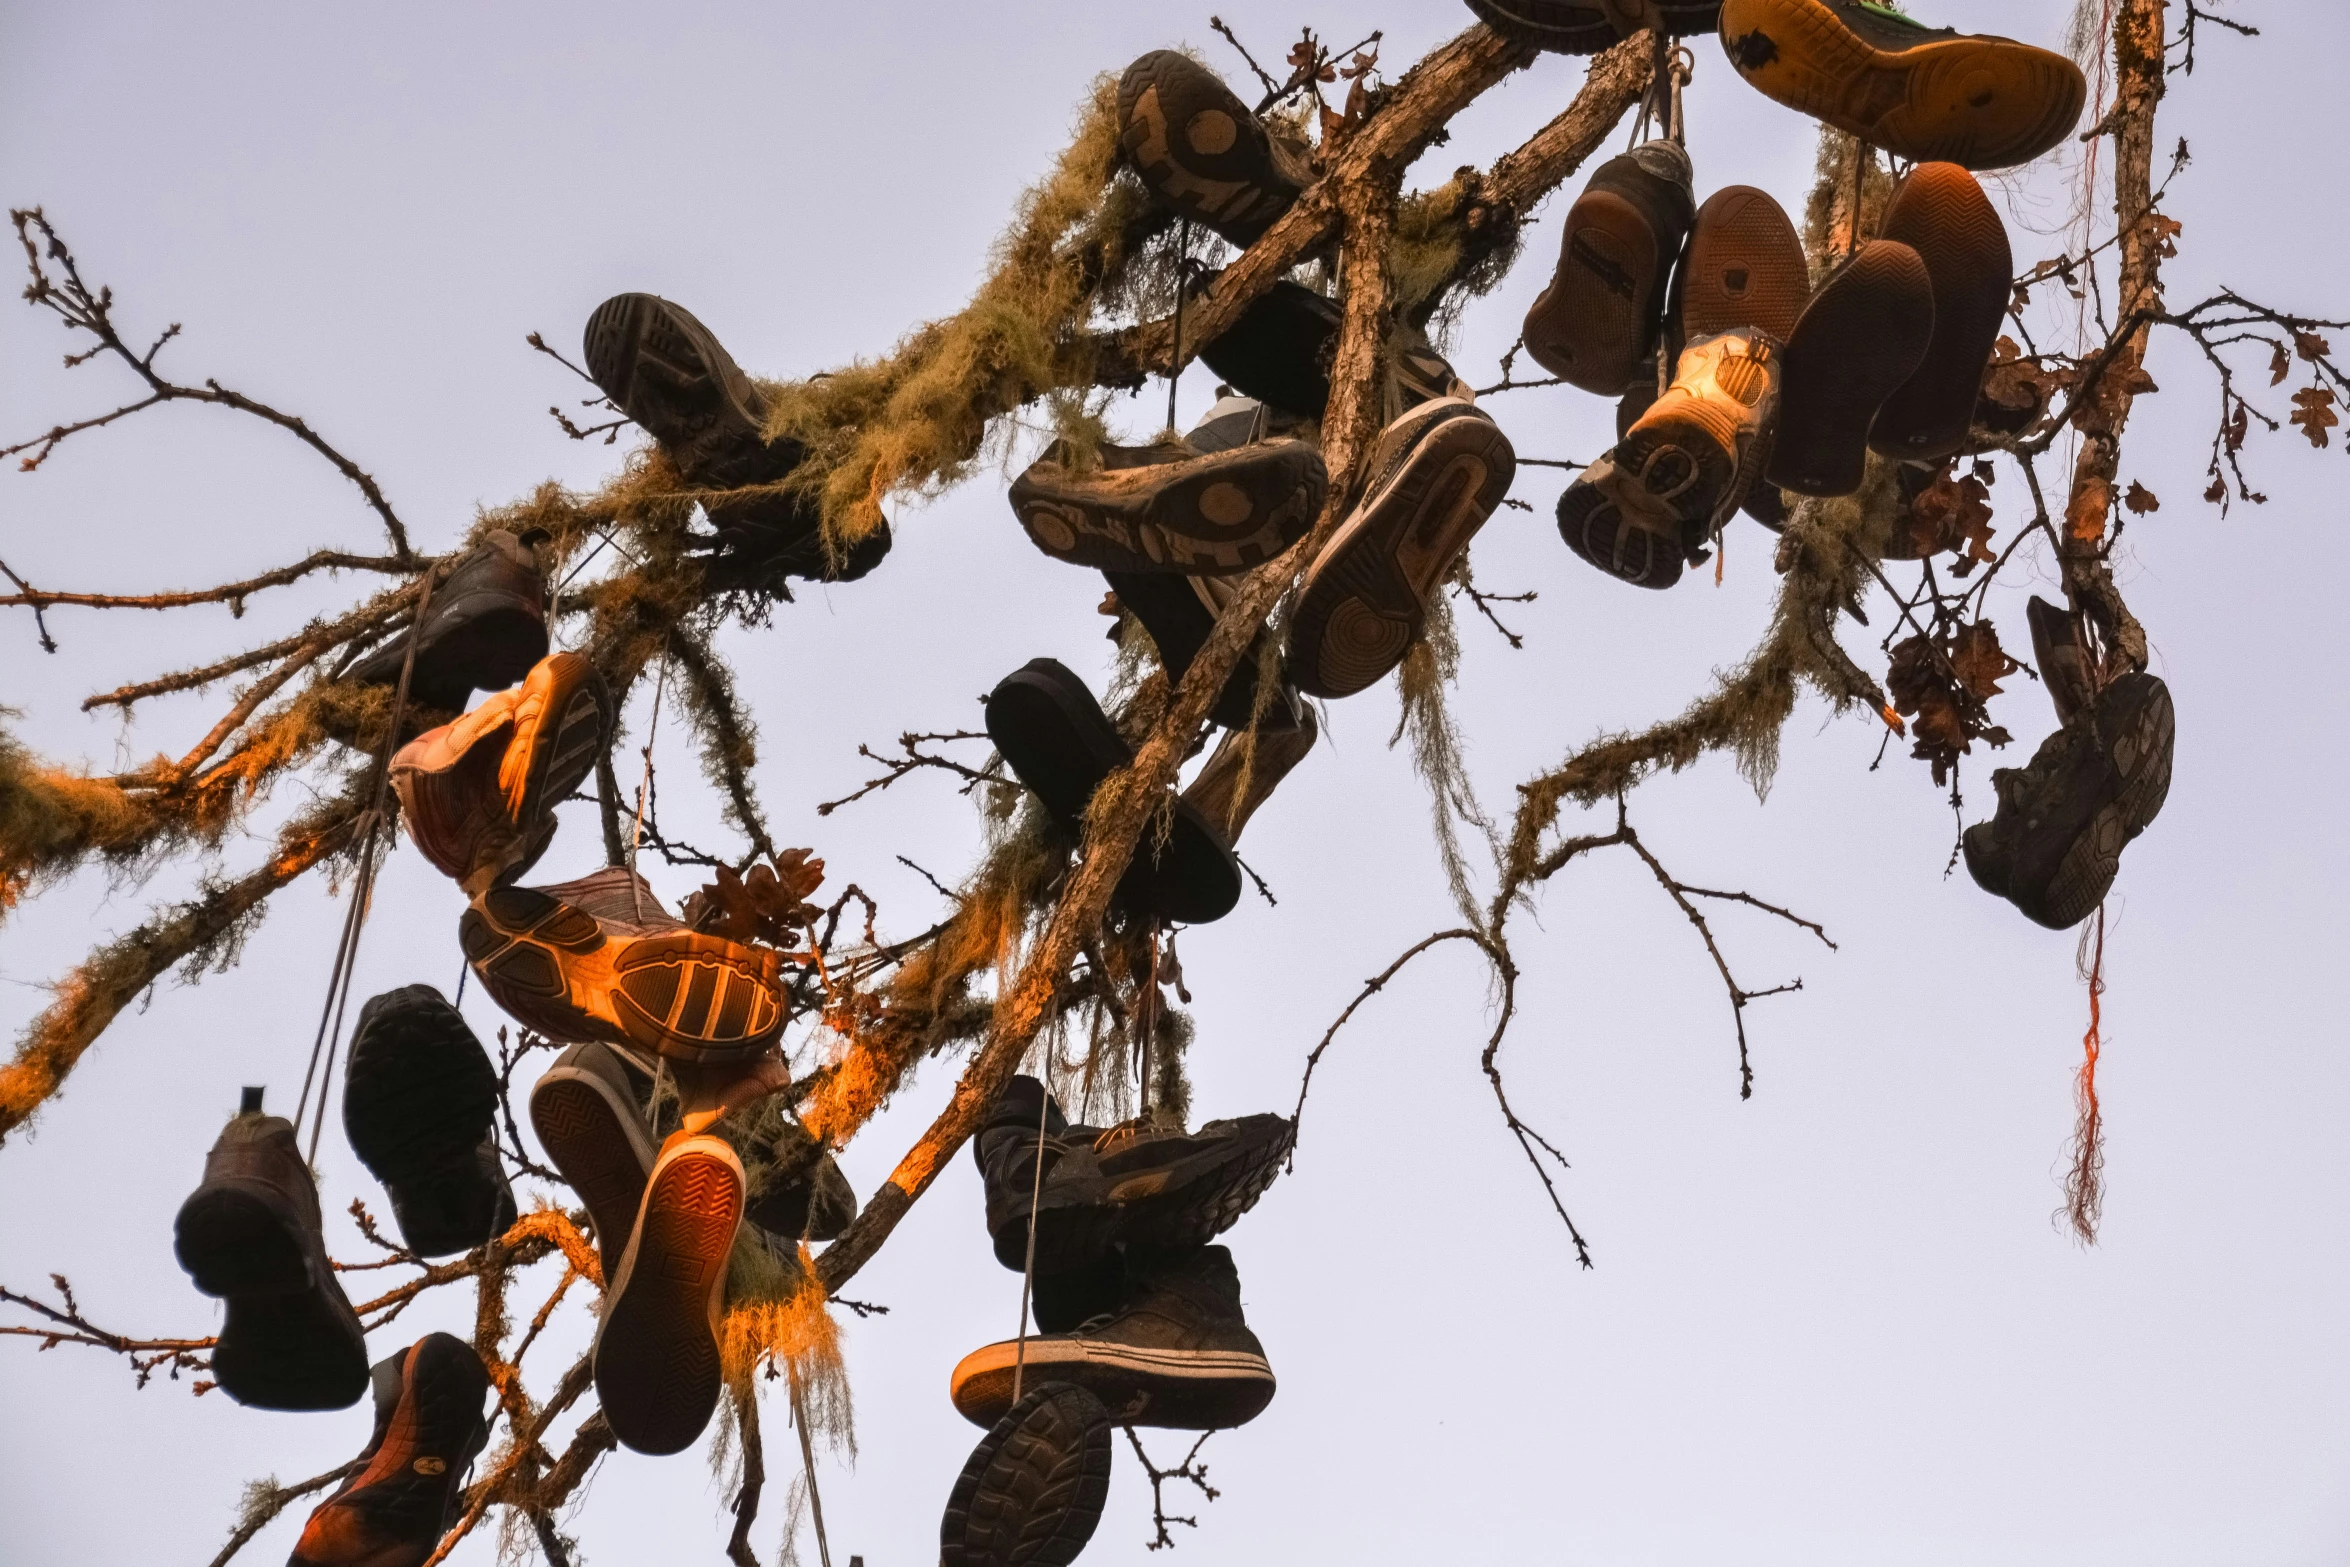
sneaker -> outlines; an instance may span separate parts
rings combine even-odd
[[[2004,223],[1974,177],[1953,162],[1920,164],[1905,178],[1886,212],[1883,238],[1913,247],[1929,272],[1935,327],[1921,365],[1877,412],[1869,445],[1884,456],[1909,461],[1937,461],[1959,452],[1967,443],[1980,388],[2010,303],[2012,255]]]
[[[698,1438],[715,1408],[721,1385],[723,1299],[729,1256],[743,1212],[744,1173],[737,1156],[722,1138],[677,1134],[668,1139],[650,1173],[627,1246],[608,1284],[593,1350],[594,1381],[602,1408],[618,1440],[633,1451],[658,1455],[678,1452]]]
[[[1271,1113],[1210,1122],[1193,1132],[1141,1118],[1105,1130],[1070,1125],[1038,1079],[1017,1075],[994,1106],[972,1147],[985,1184],[987,1223],[999,1263],[1017,1271],[1025,1268],[1032,1210],[1035,1216],[1037,1273],[1058,1274],[1085,1267],[1119,1244],[1171,1247],[1203,1244],[1232,1226],[1269,1188],[1294,1140],[1294,1122]],[[1036,1167],[1040,1141],[1045,1164],[1040,1184]]]
[[[1567,214],[1556,273],[1525,318],[1522,335],[1529,355],[1545,369],[1581,388],[1610,398],[1623,393],[1641,363],[1655,349],[1666,301],[1668,280],[1695,218],[1691,166],[1685,150],[1660,138],[1602,164]]]
[[[1471,11],[1488,26],[1507,37],[1527,42],[1549,51],[1573,54],[1591,54],[1603,51],[1619,41],[1620,34],[1597,0],[1466,0]]]
[[[1161,573],[1103,573],[1119,604],[1132,613],[1151,637],[1170,682],[1181,680],[1206,642],[1222,609],[1236,591],[1228,579],[1190,577]],[[1305,707],[1284,677],[1279,679],[1262,715],[1257,710],[1266,632],[1260,627],[1239,659],[1210,712],[1211,721],[1229,730],[1246,729],[1253,721],[1264,731],[1294,729]]]
[[[1206,226],[1237,247],[1246,248],[1277,220],[1316,177],[1309,150],[1300,142],[1270,132],[1217,75],[1185,53],[1163,50],[1145,54],[1128,67],[1120,81],[1117,104],[1122,153],[1157,201],[1181,216]]]
[[[1123,1304],[1115,1314],[1066,1333],[1050,1333],[989,1345],[965,1357],[953,1371],[949,1392],[958,1412],[976,1425],[991,1426],[1009,1411],[1015,1364],[1021,1364],[1023,1380],[1071,1383],[1095,1394],[1116,1424],[1194,1430],[1230,1429],[1249,1422],[1271,1402],[1276,1382],[1260,1342],[1244,1321],[1238,1280],[1228,1248],[1200,1246],[1168,1251],[1128,1250]]]
[[[2091,662],[2073,614],[2035,596],[2027,602],[2027,618],[2034,650],[2036,668],[2057,712],[2060,725],[2070,724],[2077,713],[2093,699],[2094,691]]]
[[[524,1026],[557,1041],[631,1044],[685,1062],[736,1063],[761,1054],[779,1035],[789,1015],[777,951],[692,932],[664,909],[643,882],[625,867],[613,867],[571,883],[544,888],[494,887],[475,898],[460,922],[460,942],[473,971],[502,1009]]]
[[[1097,463],[1079,465],[1065,443],[1056,441],[1012,483],[1011,506],[1036,546],[1053,558],[1106,571],[1236,575],[1276,556],[1311,529],[1326,495],[1329,480],[1320,454],[1311,443],[1294,439],[1244,440],[1226,446],[1171,442],[1145,447],[1101,446]]]
[[[1602,456],[1582,470],[1559,498],[1555,514],[1562,539],[1576,555],[1606,573],[1637,586],[1661,591],[1678,582],[1695,546],[1681,520],[1650,501],[1640,484],[1627,483],[1610,456]]]
[[[413,634],[417,649],[408,692],[413,702],[438,711],[462,711],[473,690],[499,691],[522,679],[548,651],[544,578],[534,553],[507,530],[491,530],[435,587],[421,628]],[[356,683],[397,687],[412,634],[403,632],[353,667],[348,678]]]
[[[477,1353],[462,1340],[436,1331],[373,1367],[374,1428],[352,1474],[311,1514],[289,1560],[289,1567],[419,1567],[461,1515],[466,1474],[487,1443],[490,1428],[483,1409],[491,1381]]]
[[[350,1146],[391,1197],[395,1222],[408,1248],[423,1257],[463,1253],[504,1232],[516,1222],[517,1210],[493,1132],[499,1084],[492,1062],[460,1013],[429,985],[417,984],[375,996],[363,1006],[350,1049],[342,1115]]]
[[[1760,477],[1776,431],[1783,356],[1771,335],[1745,326],[1694,340],[1680,355],[1674,382],[1637,420],[1608,457],[1619,493],[1632,492],[1643,514],[1672,518],[1685,553],[1697,550],[1732,517]]]
[[[1817,291],[1800,318],[1786,346],[1779,432],[1765,472],[1771,482],[1800,494],[1827,497],[1852,494],[1865,476],[1869,433],[1884,403],[1916,373],[1930,346],[1936,322],[1930,274],[1915,249],[1896,240],[1870,241]]]
[[[1627,38],[1643,31],[1661,31],[1670,36],[1683,36],[1717,30],[1721,0],[1597,0],[1619,35]]]
[[[1318,738],[1318,722],[1311,707],[1300,702],[1297,722],[1286,729],[1261,728],[1253,738],[1243,733],[1228,734],[1183,793],[1183,798],[1231,843],[1235,844],[1247,822],[1290,772],[1307,756]]]
[[[1967,866],[1980,887],[2013,903],[2030,919],[2051,929],[2071,929],[2101,905],[2118,873],[2121,851],[2155,819],[2167,797],[2175,749],[2175,716],[2167,686],[2152,674],[2133,671],[2112,682],[2043,743],[2025,769],[1999,769],[1992,775],[1999,806],[1992,820],[1968,828],[1962,840]]]
[[[1732,185],[1714,193],[1696,211],[1687,252],[1673,282],[1671,312],[1683,341],[1749,328],[1759,330],[1783,346],[1793,334],[1810,296],[1809,272],[1800,237],[1787,213],[1768,193],[1752,187]]]
[[[1892,6],[1864,0],[1724,0],[1718,34],[1736,70],[1765,95],[1910,162],[1951,162],[1970,169],[1996,169],[2026,163],[2059,145],[2077,125],[2087,96],[2080,69],[2062,55],[2004,38],[1926,27]]]
[[[593,1040],[567,1047],[533,1085],[528,1108],[539,1144],[586,1207],[607,1281],[615,1277],[642,1201],[647,1178],[658,1155],[635,1080],[619,1053]]]
[[[583,353],[590,375],[619,409],[655,439],[689,485],[722,491],[780,483],[791,476],[806,454],[799,442],[763,436],[768,410],[764,397],[709,330],[684,307],[650,294],[626,293],[607,300],[589,317]],[[812,496],[772,493],[704,502],[719,544],[707,566],[714,586],[758,587],[785,574],[815,580],[852,580],[869,572],[891,547],[886,521],[834,561],[822,541],[820,504]]]
[[[1102,781],[1131,764],[1134,755],[1084,683],[1056,660],[1037,658],[999,683],[986,701],[987,731],[1008,766],[1066,835],[1080,835],[1086,808]],[[1209,923],[1228,914],[1240,898],[1241,875],[1228,847],[1209,824],[1179,799],[1171,799],[1166,833],[1147,830],[1117,888],[1116,900],[1131,913],[1187,924]]]
[[[1230,328],[1199,350],[1199,359],[1244,399],[1259,401],[1289,418],[1319,420],[1325,413],[1330,392],[1328,377],[1344,312],[1338,301],[1285,278],[1250,303]],[[1395,328],[1385,360],[1384,391],[1386,418],[1440,396],[1467,396],[1466,385],[1420,329],[1405,323]],[[1213,278],[1196,285],[1203,292],[1212,292]],[[1193,444],[1202,444],[1200,432],[1193,433]]]
[[[1389,423],[1358,471],[1366,475],[1353,508],[1305,574],[1292,623],[1287,661],[1299,688],[1312,695],[1330,698],[1348,696],[1377,682],[1400,664],[1424,622],[1427,600],[1507,493],[1516,469],[1513,447],[1498,425],[1469,401],[1448,397],[1422,404]]]
[[[174,1225],[176,1258],[201,1292],[226,1300],[224,1319],[211,1358],[212,1377],[239,1404],[282,1411],[348,1408],[367,1390],[369,1374],[362,1328],[339,1284],[325,1248],[317,1191],[291,1122],[260,1112],[261,1090],[247,1089],[242,1111],[228,1123],[207,1156],[203,1179],[178,1210]]]
[[[521,876],[544,853],[555,828],[554,806],[580,785],[611,741],[616,714],[609,688],[585,658],[561,652],[538,662],[517,690],[500,693],[455,722],[428,732],[402,747],[392,760],[389,779],[400,800],[402,818],[419,851],[471,895]]]
[[[941,1567],[1068,1567],[1096,1531],[1107,1497],[1112,1458],[1112,1425],[1106,1408],[1087,1390],[1064,1382],[1030,1386],[973,1450],[951,1492],[941,1524]]]

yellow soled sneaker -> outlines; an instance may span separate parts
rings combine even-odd
[[[1747,81],[1771,98],[1907,160],[1952,162],[1970,169],[1998,169],[2026,163],[2055,147],[2075,128],[2087,97],[2082,72],[2065,56],[2007,38],[1928,27],[1891,6],[1866,0],[1723,0],[1718,30],[1732,64]]]

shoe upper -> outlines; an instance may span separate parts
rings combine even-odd
[[[763,1115],[741,1135],[730,1137],[744,1161],[747,1180],[745,1218],[753,1225],[776,1236],[818,1242],[833,1240],[854,1220],[859,1207],[857,1195],[828,1149],[779,1103],[768,1101]]]
[[[1618,448],[1613,467],[1625,481],[1637,481],[1644,500],[1659,502],[1689,528],[1683,545],[1695,551],[1735,514],[1760,476],[1775,430],[1784,360],[1780,345],[1759,330],[1741,329],[1698,339],[1682,350],[1672,384],[1639,418]],[[1627,471],[1626,453],[1646,450],[1645,433],[1671,429],[1679,438],[1709,441],[1723,456],[1720,473],[1668,448],[1679,463],[1669,486],[1655,456],[1648,456],[1639,475]]]
[[[2034,647],[2035,665],[2056,709],[2060,725],[2071,723],[2077,713],[2092,700],[2094,692],[2088,653],[2080,638],[2077,623],[2071,613],[2034,595],[2027,603],[2027,619]]]
[[[1252,733],[1241,729],[1226,735],[1182,796],[1231,842],[1236,843],[1242,829],[1283,780],[1309,754],[1318,738],[1318,722],[1310,705],[1297,703],[1297,721],[1284,730],[1266,726]]]
[[[1576,0],[1466,0],[1470,10],[1494,30],[1554,52],[1584,54],[1601,52],[1615,44],[1621,35],[1600,5]]]
[[[489,1426],[482,1409],[491,1383],[480,1359],[470,1346],[448,1334],[434,1333],[373,1367],[374,1430],[359,1456],[361,1467],[312,1513],[290,1559],[289,1567],[385,1567],[423,1562],[457,1517],[467,1471],[488,1442]]]
[[[399,680],[412,636],[418,648],[410,683],[410,698],[423,706],[443,710],[461,710],[473,690],[500,690],[522,679],[547,650],[545,580],[534,552],[507,529],[490,530],[435,586],[421,628],[395,637],[355,666],[347,678],[361,684],[394,685]],[[483,635],[483,628],[494,623],[496,631]]]
[[[429,862],[462,885],[485,876],[494,881],[510,864],[517,873],[528,863],[528,845],[506,807],[498,781],[514,731],[513,717],[520,693],[505,690],[453,722],[430,731],[403,746],[392,759],[389,777],[412,841]]]
[[[1165,1249],[1135,1247],[1127,1249],[1125,1293],[1118,1312],[1108,1318],[1090,1321],[1070,1335],[1081,1339],[1149,1349],[1243,1353],[1263,1357],[1262,1343],[1246,1324],[1237,1273],[1229,1249],[1218,1244]]]
[[[238,1114],[228,1122],[207,1154],[202,1184],[233,1183],[262,1187],[283,1201],[311,1237],[322,1237],[322,1215],[314,1179],[300,1149],[294,1124],[282,1117],[255,1111]]]

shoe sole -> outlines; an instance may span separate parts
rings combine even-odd
[[[1571,484],[1558,503],[1558,525],[1562,538],[1573,553],[1601,571],[1633,585],[1656,590],[1668,589],[1681,578],[1686,556],[1677,536],[1659,532],[1620,507],[1616,501],[1593,484]]]
[[[735,1231],[742,1214],[744,1175],[732,1151],[716,1138],[701,1137],[662,1156],[651,1175],[593,1347],[594,1380],[602,1408],[620,1442],[635,1451],[659,1455],[682,1451],[706,1428],[721,1390],[722,1352],[715,1325]]]
[[[1699,207],[1687,254],[1675,283],[1684,342],[1729,331],[1755,328],[1784,344],[1791,336],[1810,295],[1809,271],[1800,238],[1784,210],[1765,191],[1735,185],[1716,192]]]
[[[455,1009],[442,1004],[374,1019],[363,1015],[346,1070],[343,1115],[347,1139],[362,1163],[377,1180],[391,1187],[435,1172],[453,1156],[472,1150],[491,1131],[498,1099],[498,1078],[484,1049]]]
[[[1083,1388],[1101,1401],[1115,1424],[1194,1430],[1231,1429],[1252,1419],[1272,1401],[1277,1384],[1264,1356],[1243,1351],[1155,1349],[1096,1340],[1048,1337],[1026,1341],[1022,1383],[1063,1382]],[[1004,1341],[971,1353],[954,1370],[950,1392],[957,1411],[977,1425],[992,1426],[1011,1408],[1015,1366],[1020,1358],[1019,1341]]]
[[[312,1245],[300,1221],[267,1189],[233,1180],[201,1185],[182,1206],[175,1221],[175,1253],[201,1292],[226,1301],[222,1326],[210,1359],[212,1379],[237,1403],[252,1407],[294,1411],[337,1409],[355,1404],[368,1388],[368,1368],[361,1330],[322,1256]]]
[[[1108,571],[1224,576],[1242,573],[1280,554],[1312,528],[1327,493],[1327,476],[1318,452],[1303,442],[1285,441],[1222,452],[1168,464],[1072,477],[1056,465],[1035,464],[1010,487],[1011,506],[1030,537],[1044,553],[1068,563]]]
[[[1050,1383],[1027,1391],[975,1448],[952,1489],[941,1523],[941,1567],[1069,1567],[1095,1533],[1107,1498],[1112,1461],[1112,1425],[1100,1401],[1079,1386]]]
[[[1936,460],[1958,453],[1967,442],[1986,367],[2006,317],[2012,284],[2012,251],[2003,221],[1977,181],[1955,165],[1935,162],[1914,168],[1895,196],[1886,216],[1883,238],[1912,246],[1929,273],[1936,320],[1927,354],[1911,377],[1885,402],[1872,427],[1870,446],[1885,456],[1910,461]]]
[[[2081,72],[2061,55],[2009,40],[1967,36],[1922,43],[1896,53],[1880,50],[1850,31],[1821,0],[1723,0],[1719,32],[1737,70],[1768,97],[1914,162],[1945,161],[1973,169],[1997,169],[2027,162],[2058,145],[2079,121],[2087,93]]]
[[[608,744],[616,722],[616,709],[608,686],[591,665],[573,655],[557,655],[563,662],[551,670],[548,702],[527,733],[517,732],[514,742],[528,748],[523,780],[509,800],[517,824],[534,824],[583,782]],[[519,865],[509,875],[520,874]]]
[[[559,1065],[542,1075],[530,1094],[530,1111],[534,1130],[544,1150],[587,1207],[607,1276],[616,1274],[656,1156],[636,1105],[596,1072]]]
[[[1869,431],[1886,399],[1914,375],[1930,344],[1934,323],[1931,282],[1924,263],[1912,248],[1892,241],[1872,241],[1816,293],[1790,337],[1785,355],[1780,424],[1766,476],[1782,488],[1821,498],[1852,494],[1865,477]]]
[[[1443,417],[1419,436],[1408,458],[1357,505],[1304,576],[1287,657],[1293,678],[1303,692],[1337,699],[1368,688],[1397,668],[1422,627],[1428,596],[1507,494],[1514,477],[1514,449],[1499,427],[1481,416],[1461,413]]]
[[[1616,28],[1596,6],[1559,0],[1468,0],[1469,7],[1481,21],[1506,37],[1517,38],[1554,53],[1592,54],[1604,51],[1620,41]]]
[[[1580,388],[1606,397],[1620,394],[1653,346],[1669,261],[1658,262],[1668,252],[1651,218],[1638,204],[1610,189],[1584,191],[1570,209],[1555,277],[1525,317],[1523,333],[1528,352],[1541,366]]]
[[[748,379],[712,333],[686,309],[657,296],[629,292],[605,301],[591,316],[584,332],[583,353],[588,373],[623,413],[668,449],[689,481],[723,487],[779,480],[788,473],[790,464],[771,462],[762,435],[764,418]]]
[[[1121,150],[1144,184],[1163,205],[1245,249],[1295,201],[1274,165],[1268,135],[1225,84],[1197,62],[1176,51],[1154,51],[1136,60],[1122,76],[1118,96]]]

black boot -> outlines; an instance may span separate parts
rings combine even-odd
[[[502,528],[491,532],[435,585],[422,626],[415,633],[417,651],[409,689],[413,704],[448,712],[462,712],[472,691],[501,691],[522,679],[548,652],[544,578],[533,551]],[[348,678],[362,684],[397,686],[412,635],[403,632],[353,667]]]
[[[493,1129],[498,1092],[495,1070],[481,1044],[456,1009],[434,987],[419,984],[380,994],[364,1004],[353,1040],[343,1111],[348,1140],[364,1165],[386,1188],[401,1235],[410,1249],[427,1258],[465,1252],[510,1228],[517,1218],[515,1199],[498,1155]]]

